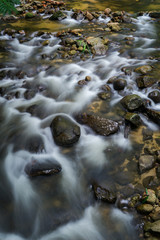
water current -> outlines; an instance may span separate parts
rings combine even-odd
[[[142,16],[134,19],[133,26],[136,30],[128,35],[124,32],[111,35],[110,39],[113,43],[112,49],[106,56],[91,58],[85,61],[77,61],[70,63],[61,62],[53,63],[48,69],[46,62],[41,60],[40,55],[50,53],[54,54],[59,47],[60,41],[53,33],[49,39],[50,43],[47,47],[37,44],[43,40],[42,36],[37,37],[36,31],[40,29],[48,31],[54,27],[47,25],[42,27],[38,24],[33,26],[33,32],[29,34],[28,41],[22,42],[18,39],[1,33],[0,40],[7,48],[7,52],[0,52],[0,72],[6,72],[6,75],[0,82],[1,91],[6,92],[0,96],[1,113],[0,118],[0,149],[1,153],[0,170],[0,240],[92,240],[105,240],[138,239],[138,232],[134,223],[136,216],[126,211],[122,211],[112,205],[104,204],[95,201],[91,187],[92,181],[103,182],[113,185],[121,180],[118,169],[125,158],[133,155],[137,146],[131,138],[124,138],[123,127],[114,135],[107,137],[98,136],[86,126],[79,124],[81,131],[81,137],[77,144],[71,148],[58,147],[54,142],[51,133],[50,126],[52,119],[60,113],[71,118],[75,122],[74,116],[85,109],[95,99],[101,88],[109,78],[121,75],[123,67],[133,68],[147,64],[154,64],[158,61],[148,57],[159,51],[159,32],[157,24],[148,16]],[[48,160],[57,162],[62,166],[62,170],[59,174],[47,177],[29,178],[25,172],[25,166],[34,159],[42,163]],[[125,92],[137,94],[143,98],[148,99],[148,94],[152,89],[139,90],[135,82],[135,72],[130,75],[126,75],[127,85]],[[45,150],[35,153],[23,148],[23,144],[36,136],[42,138]],[[119,116],[116,112],[117,104],[124,95],[112,89],[113,96],[106,113],[113,118]],[[128,50],[127,54],[120,54],[118,42],[123,40],[126,36],[134,37],[134,48]],[[44,90],[40,90],[30,100],[24,97],[26,83],[32,86],[39,86]],[[54,31],[70,26],[81,27],[79,22],[71,20],[68,13],[68,20],[60,24]],[[147,120],[143,115],[143,120],[149,129],[155,132],[159,132],[159,125]],[[85,86],[77,89],[77,82],[89,75],[92,80]],[[17,69],[28,73],[19,79],[12,75],[7,74]],[[29,27],[22,23],[21,27],[18,23],[8,24],[17,29],[23,29],[27,31]],[[38,104],[38,111],[35,115],[27,111],[28,108]],[[151,109],[160,110],[160,104],[151,103]],[[134,54],[135,58],[129,58],[129,53]],[[135,164],[131,173],[131,178],[134,173]],[[2,30],[7,26],[2,23]]]

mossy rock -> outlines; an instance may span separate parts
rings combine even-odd
[[[50,20],[54,21],[55,20],[61,20],[67,17],[66,14],[65,14],[61,11],[55,11],[49,19]]]

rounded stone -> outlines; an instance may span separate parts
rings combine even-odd
[[[125,79],[117,79],[113,82],[113,86],[115,90],[123,90],[127,84],[127,83]]]
[[[137,211],[142,214],[148,214],[153,211],[154,207],[150,204],[142,204],[137,207]]]
[[[157,90],[153,91],[148,94],[148,97],[154,101],[156,103],[160,103],[160,92]]]
[[[55,117],[52,122],[50,128],[51,126],[51,130],[55,143],[60,146],[70,147],[71,146],[79,140],[80,134],[80,127],[68,117],[66,116],[60,116],[62,115]]]

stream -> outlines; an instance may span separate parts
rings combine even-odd
[[[160,33],[159,22],[155,22],[147,15],[134,17],[128,28],[124,23],[124,30],[118,33],[113,33],[108,36],[111,44],[107,54],[103,56],[90,56],[84,61],[80,59],[57,59],[42,58],[41,56],[55,55],[57,51],[61,46],[61,41],[55,33],[64,29],[70,29],[84,28],[88,37],[91,32],[90,25],[70,18],[70,12],[66,10],[68,18],[57,23],[52,22],[47,19],[42,22],[20,20],[12,23],[1,23],[0,32],[0,113],[0,150],[1,154],[0,167],[0,240],[119,240],[137,240],[142,230],[141,222],[136,211],[129,211],[127,206],[129,197],[133,194],[134,188],[138,187],[141,180],[137,171],[137,161],[132,158],[141,151],[143,143],[142,130],[144,126],[153,133],[154,138],[159,138],[159,125],[140,113],[144,125],[132,131],[126,139],[124,135],[124,124],[120,125],[119,132],[106,137],[96,134],[90,127],[78,122],[75,116],[88,111],[121,122],[123,113],[119,103],[126,94],[137,94],[142,98],[148,100],[148,94],[152,91],[152,87],[138,89],[136,82],[136,74],[133,70],[130,74],[126,75],[121,71],[124,67],[131,70],[143,65],[150,65],[157,69],[159,68],[159,53]],[[50,126],[53,119],[59,115],[68,117],[80,127],[81,135],[78,142],[71,147],[58,146],[53,139]],[[62,169],[58,174],[47,176],[30,177],[25,173],[26,165],[33,161],[37,161],[42,164],[48,161],[60,165]],[[110,187],[113,191],[118,188],[119,196],[115,204],[105,203],[95,200],[92,187],[93,181],[105,187]],[[126,79],[127,85],[123,91],[116,91],[110,83],[112,96],[109,102],[96,98],[110,77],[121,76]],[[5,33],[5,28],[11,28],[17,31],[24,30],[27,36],[17,32],[14,36]],[[88,75],[92,80],[86,85],[81,87],[77,83]],[[160,111],[160,103],[154,103],[151,99],[149,108]],[[133,38],[133,45],[126,45],[124,41],[125,37]],[[104,26],[108,20],[98,19],[97,27]],[[41,43],[48,39],[50,43],[46,46]],[[41,36],[37,35],[38,31],[45,31]],[[140,187],[139,192],[143,192],[145,188]],[[121,194],[125,196],[121,202]],[[132,9],[127,5],[126,10]],[[97,8],[96,4],[90,8]],[[160,74],[158,69],[155,74]],[[127,173],[123,171],[127,167]],[[153,2],[158,5],[158,1]],[[101,4],[102,9],[105,5]]]

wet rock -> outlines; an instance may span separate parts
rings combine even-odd
[[[5,29],[3,34],[5,35],[6,34],[10,36],[15,35],[16,31],[16,30],[9,28],[7,28]]]
[[[25,99],[29,100],[33,98],[36,94],[37,91],[33,89],[29,89],[25,91],[24,95]]]
[[[17,16],[11,15],[8,15],[4,16],[0,19],[6,22],[16,22],[19,18]]]
[[[144,173],[146,171],[150,169],[154,166],[155,160],[154,156],[148,155],[142,155],[141,157],[140,155],[139,162],[139,167],[140,173]]]
[[[127,81],[124,79],[115,79],[117,80],[113,81],[113,86],[115,90],[123,90],[127,84]]]
[[[107,26],[113,31],[120,31],[121,29],[118,22],[113,22],[115,23],[108,23]]]
[[[65,19],[67,17],[66,14],[65,14],[61,11],[55,11],[49,19],[50,20],[54,21],[55,20],[60,20],[58,21]]]
[[[157,198],[154,190],[150,189],[147,189],[148,195],[148,199],[147,197],[146,203],[153,205],[156,203]],[[145,198],[146,194],[146,192],[145,192],[142,198]]]
[[[90,21],[94,19],[93,15],[89,12],[87,10],[85,17]]]
[[[155,90],[151,92],[148,94],[148,97],[154,101],[156,103],[160,103],[160,92],[157,90]]]
[[[71,50],[71,52],[70,50],[68,54],[71,56],[73,56],[78,52],[76,50]]]
[[[108,47],[104,44],[104,40],[102,38],[98,37],[88,37],[86,40],[88,45],[89,45],[90,47],[91,45],[94,50],[96,55],[105,55],[108,49]]]
[[[159,165],[156,169],[156,175],[159,180],[160,178],[160,167]]]
[[[149,118],[158,124],[160,124],[160,111],[153,110],[148,108],[145,108],[145,112]]]
[[[160,234],[160,220],[159,220],[157,221],[156,221],[152,223],[149,222],[144,225],[144,230],[145,232],[148,231],[153,233]]]
[[[153,131],[149,129],[143,129],[142,131],[143,137],[143,141],[150,140],[153,138]]]
[[[116,199],[116,197],[115,193],[105,188],[103,188],[100,186],[94,185],[93,187],[96,198],[99,200],[110,203],[115,203]]]
[[[38,135],[34,135],[27,139],[25,146],[25,149],[33,153],[39,153],[44,152],[44,144],[42,138]]]
[[[132,124],[132,125],[137,127],[141,125],[142,123],[142,121],[140,117],[137,113],[133,113],[127,112],[125,115],[125,120],[126,120]]]
[[[142,204],[137,207],[137,211],[142,214],[148,214],[152,212],[154,208],[151,204]]]
[[[28,19],[34,18],[36,15],[35,14],[31,12],[27,12],[25,15],[25,18]]]
[[[65,40],[65,44],[73,45],[75,42],[76,41],[71,38],[66,38]]]
[[[90,76],[86,76],[85,78],[85,82],[86,80],[87,82],[91,81],[91,77]]]
[[[98,134],[103,136],[107,136],[109,135],[117,132],[119,128],[119,124],[115,121],[105,118],[103,118],[98,116],[90,115],[85,113],[81,115],[80,115],[77,117],[80,122],[86,124],[90,127]]]
[[[152,67],[149,65],[144,65],[142,66],[141,66],[135,69],[134,71],[141,74],[146,74],[152,70]]]
[[[152,11],[153,12],[149,12],[149,16],[152,18],[160,18],[160,12]]]
[[[69,118],[70,117],[62,116],[61,115],[54,118],[51,124],[51,130],[55,143],[58,145],[66,147],[70,147],[71,146],[79,140],[80,134],[80,127]]]
[[[42,46],[46,46],[49,45],[50,41],[48,40],[46,40],[42,42]]]
[[[137,78],[136,81],[138,87],[141,88],[146,88],[152,86],[155,82],[156,84],[156,79],[154,77],[148,76],[141,76]]]
[[[138,95],[134,94],[126,96],[121,100],[121,103],[123,106],[125,108],[129,111],[133,111],[138,109],[143,105],[143,101],[142,100]]]
[[[100,92],[98,95],[99,98],[103,100],[106,100],[111,98],[111,92]]]
[[[108,15],[111,13],[111,9],[110,8],[106,8],[104,11],[105,14]]]
[[[61,165],[57,162],[55,161],[45,160],[45,162],[38,162],[38,161],[33,159],[30,163],[27,164],[25,168],[25,172],[31,177],[33,177],[43,175],[52,175],[60,172],[62,168],[61,169]]]
[[[154,222],[155,221],[160,220],[160,207],[158,206],[154,209],[153,213],[150,214],[150,216]]]

